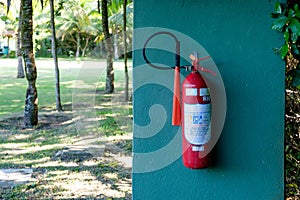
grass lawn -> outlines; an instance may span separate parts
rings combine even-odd
[[[60,61],[59,64],[60,71],[61,97],[63,105],[72,103],[72,97],[74,90],[74,86],[80,87],[82,82],[81,81],[87,82],[89,84],[93,84],[95,90],[103,90],[105,86],[105,62],[87,61],[82,62],[70,61]],[[24,106],[27,83],[26,79],[16,79],[17,71],[17,59],[0,59],[0,94],[1,98],[0,105],[0,116],[16,113],[22,113],[24,109]],[[38,75],[37,84],[39,105],[40,109],[46,107],[51,108],[55,108],[55,90],[54,83],[55,79],[53,62],[51,59],[36,60],[37,70]],[[115,62],[115,72],[116,90],[121,91],[123,90],[124,78],[124,72],[122,62]]]
[[[4,184],[0,174],[0,199],[65,199],[69,198],[74,199],[131,199],[131,193],[131,115],[132,111],[131,104],[123,100],[124,77],[123,66],[121,62],[114,63],[115,69],[115,80],[116,92],[111,95],[103,94],[105,83],[105,62],[86,61],[80,63],[73,61],[60,61],[61,96],[64,112],[55,112],[55,97],[53,61],[44,59],[36,61],[38,72],[37,84],[39,107],[39,125],[33,129],[23,129],[23,113],[27,83],[26,79],[15,79],[17,72],[17,59],[0,59],[0,65],[0,169],[28,169],[32,170],[30,182],[10,186],[11,182],[7,180]],[[123,162],[124,158],[129,159],[129,163]]]

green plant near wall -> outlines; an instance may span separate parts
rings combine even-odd
[[[281,47],[276,49],[276,51],[286,62],[286,80],[285,111],[285,174],[286,178],[285,182],[286,184],[285,192],[288,199],[299,199],[300,193],[300,120],[300,70],[299,66],[300,60],[300,53],[299,49],[300,45],[300,10],[297,4],[297,0],[287,0],[287,4],[285,5],[280,4],[279,2],[275,3],[275,9],[272,15],[274,22],[271,28],[281,33],[284,39],[284,42]]]
[[[299,49],[300,45],[300,10],[298,5],[296,4],[291,9],[285,6],[278,2],[276,2],[275,5],[274,13],[271,14],[271,17],[275,19],[272,25],[272,29],[277,31],[283,33],[284,40],[284,44],[279,48],[275,49],[275,52],[279,54],[282,59],[295,58],[300,61],[300,53]],[[290,79],[291,85],[300,89],[300,69],[298,63],[291,72],[287,78]]]

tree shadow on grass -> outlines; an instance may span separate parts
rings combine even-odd
[[[86,135],[78,135],[74,122],[72,112],[56,112],[48,108],[43,108],[39,115],[39,125],[33,129],[22,129],[23,116],[13,116],[0,120],[0,151],[0,168],[16,168],[21,169],[28,168],[33,169],[33,181],[29,183],[21,185],[17,185],[8,189],[0,190],[0,199],[131,199],[131,169],[124,166],[109,155],[105,155],[96,158],[90,153],[83,148],[75,151],[67,146],[83,139]],[[115,145],[127,151],[131,151],[129,140],[125,145],[121,142],[116,142]],[[99,123],[101,128],[111,124],[112,120],[111,118],[106,122],[104,121]],[[97,131],[87,137],[97,138]],[[56,155],[59,151],[63,152],[63,156]],[[120,152],[109,152],[114,153],[118,156]]]

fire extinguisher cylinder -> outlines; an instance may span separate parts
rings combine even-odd
[[[211,154],[209,154],[209,150],[208,146],[211,135],[210,129],[211,113],[211,102],[209,90],[202,76],[197,70],[193,70],[184,80],[182,86],[182,129],[182,149],[183,153],[182,157],[184,166],[188,168],[195,169],[200,169],[209,167],[211,162]]]

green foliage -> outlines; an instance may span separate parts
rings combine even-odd
[[[123,9],[119,9],[119,10],[109,17],[109,21],[110,23],[115,25],[118,26],[122,27],[123,19]],[[127,22],[129,22],[129,26],[131,27],[132,26],[133,16],[133,3],[131,3],[127,5],[126,10],[127,18]]]
[[[9,57],[10,58],[15,58],[16,56],[16,51],[12,50],[11,52],[10,50]]]
[[[2,21],[6,21],[10,19],[6,16],[1,16],[0,18]]]
[[[299,23],[300,10],[298,10],[298,6],[296,4],[294,8],[295,9],[285,9],[278,1],[275,5],[275,11],[276,12],[272,13],[272,17],[276,19],[273,23],[272,28],[272,29],[277,31],[282,32],[285,40],[285,42],[280,49],[280,55],[283,60],[287,55],[288,51],[288,47],[293,46],[295,47],[297,41],[299,36],[300,36],[300,21]],[[299,52],[294,51],[292,52],[299,55]],[[295,50],[297,49],[296,47]]]
[[[277,31],[283,34],[284,44],[280,48],[276,49],[276,51],[282,59],[286,59],[288,55],[300,59],[300,53],[299,49],[300,45],[300,38],[299,40],[300,32],[300,9],[296,3],[293,8],[289,8],[283,5],[276,1],[274,8],[274,12],[270,16],[275,19],[272,25],[272,29]],[[292,81],[293,86],[300,88],[300,80],[299,71],[300,69],[298,64],[294,70],[290,75],[293,80]]]

